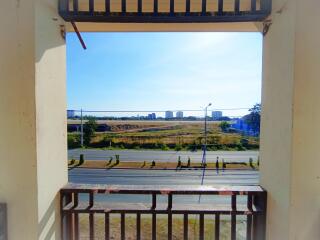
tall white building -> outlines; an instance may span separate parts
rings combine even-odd
[[[165,118],[168,119],[173,118],[173,112],[171,111],[166,111],[165,114]]]
[[[212,119],[215,120],[219,120],[223,115],[222,111],[212,111]]]
[[[182,119],[183,117],[183,111],[177,111],[176,114],[176,118]]]

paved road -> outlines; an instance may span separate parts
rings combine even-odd
[[[108,160],[112,155],[113,159],[116,154],[120,154],[120,161],[151,161],[153,160],[162,162],[166,162],[171,161],[176,162],[180,155],[182,161],[187,161],[188,157],[190,157],[192,162],[201,162],[202,158],[202,151],[193,152],[187,151],[178,151],[142,150],[107,150],[85,149],[74,149],[68,151],[69,159],[79,159],[79,154],[84,154],[85,159],[90,160]],[[221,159],[223,159],[227,162],[248,162],[250,157],[255,161],[258,159],[259,151],[207,151],[207,160],[208,162],[216,160],[217,156]]]
[[[109,170],[103,169],[73,169],[69,171],[69,181],[75,183],[105,184],[126,185],[200,185],[202,174],[202,170],[183,170],[179,171],[171,170],[127,170],[113,169]],[[228,170],[224,172],[221,171],[218,173],[212,170],[205,171],[204,185],[257,185],[259,182],[259,174],[257,171],[241,170]],[[145,196],[139,196],[131,197],[127,195],[114,195],[108,196],[104,195],[100,195],[97,200],[110,201],[114,201],[147,202],[151,199]],[[202,196],[201,202],[229,202],[229,197],[206,197]],[[183,196],[174,198],[180,202],[198,202],[198,196]],[[166,201],[166,199],[160,197],[159,201]]]

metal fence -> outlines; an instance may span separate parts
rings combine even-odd
[[[61,197],[62,239],[67,240],[76,240],[80,239],[79,230],[79,214],[89,216],[88,239],[92,240],[95,239],[95,219],[96,215],[104,215],[104,239],[110,239],[110,215],[120,214],[120,238],[124,240],[126,237],[126,214],[136,214],[136,239],[141,239],[141,230],[144,226],[141,223],[141,214],[145,214],[150,215],[152,224],[151,239],[155,240],[157,235],[157,214],[167,215],[167,239],[172,239],[173,233],[172,223],[173,215],[183,215],[183,239],[189,239],[188,232],[188,215],[197,215],[199,218],[199,230],[198,235],[200,240],[204,239],[205,235],[205,216],[214,216],[215,240],[219,240],[221,235],[220,224],[222,216],[231,216],[230,233],[231,231],[231,240],[236,240],[237,222],[237,217],[241,216],[246,218],[246,240],[265,240],[267,193],[260,186],[234,186],[222,187],[200,186],[121,186],[68,184],[60,191]],[[188,195],[213,195],[219,197],[230,196],[230,202],[226,204],[195,204],[173,203],[173,196],[186,196]],[[110,194],[150,195],[151,199],[150,204],[136,203],[116,203],[96,200],[97,195],[107,195]],[[167,203],[157,203],[157,196],[162,195],[167,196]],[[84,194],[89,195],[89,201],[81,201],[79,195]],[[246,197],[246,203],[239,203],[237,197]]]

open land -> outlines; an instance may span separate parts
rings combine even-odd
[[[187,150],[194,150],[201,149],[204,142],[204,137],[203,122],[199,121],[136,121],[122,120],[116,121],[98,120],[98,124],[104,127],[102,131],[96,133],[88,147],[94,148],[117,149],[136,149]],[[219,122],[212,121],[208,121],[208,135],[207,140],[208,146],[208,150],[257,150],[259,147],[259,138],[253,137],[243,136],[236,131],[222,132],[219,126]],[[70,132],[68,135],[69,148],[76,148],[80,146],[80,136],[79,132]],[[68,124],[81,124],[78,120],[68,121]]]

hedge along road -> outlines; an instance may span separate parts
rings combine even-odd
[[[180,155],[181,161],[186,162],[189,156],[192,162],[202,162],[202,152],[203,151],[199,150],[195,152],[187,151],[172,151],[150,150],[114,150],[80,149],[73,149],[68,151],[68,158],[78,160],[80,155],[80,154],[84,154],[85,160],[109,160],[111,156],[115,160],[115,155],[119,155],[121,161],[135,161],[133,162],[153,161],[154,160],[160,162],[177,162]],[[211,162],[216,161],[217,156],[221,162],[223,158],[225,162],[249,162],[250,157],[256,162],[259,155],[259,151],[207,151],[206,158],[207,162]]]

